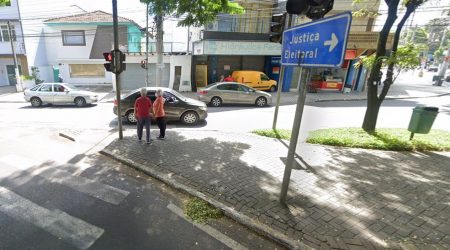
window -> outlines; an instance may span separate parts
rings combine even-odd
[[[48,84],[46,84],[42,86],[39,91],[42,92],[52,92],[52,85]]]
[[[54,92],[64,92],[64,90],[65,90],[63,86],[58,84],[54,84],[53,87]]]
[[[163,92],[163,98],[164,98],[166,102],[171,103],[173,103],[177,101],[177,98],[173,95],[172,94],[167,92]]]
[[[0,27],[0,42],[9,42],[10,40],[9,32],[8,29],[8,25],[5,24],[1,24]],[[11,29],[11,33],[13,38],[13,41],[16,41],[16,35],[14,25],[10,25]]]
[[[73,78],[95,77],[104,77],[105,75],[105,70],[102,64],[71,64],[69,65],[70,69],[70,76]]]
[[[66,46],[84,46],[86,45],[85,38],[85,32],[83,31],[77,31],[73,30],[75,31],[62,31],[62,35],[63,45]]]
[[[261,74],[261,80],[264,81],[270,81],[270,80],[265,74]]]
[[[242,92],[250,92],[250,89],[248,87],[240,85],[239,86],[238,84],[239,88],[238,90]]]

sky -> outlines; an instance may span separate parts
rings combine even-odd
[[[411,20],[413,21],[412,25],[423,26],[432,19],[442,17],[442,9],[450,9],[450,0],[430,0],[418,8],[413,16],[410,17],[407,22],[407,26],[411,26]],[[376,23],[377,27],[377,31],[381,29],[381,25],[384,24],[386,14],[387,10],[387,7],[383,0],[380,7],[380,11],[383,15],[378,19]],[[404,12],[399,12],[398,20]]]

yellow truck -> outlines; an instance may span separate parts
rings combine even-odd
[[[272,80],[268,77],[262,72],[256,71],[250,71],[243,70],[239,71],[235,71],[232,73],[232,77],[236,83],[237,82],[238,82],[253,88],[260,90],[267,90],[272,92],[276,91],[277,87],[277,82],[273,80]]]

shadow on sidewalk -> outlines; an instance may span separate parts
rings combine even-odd
[[[169,131],[166,142],[157,141],[152,145],[139,144],[134,137],[125,137],[123,141],[115,141],[105,148],[112,154],[130,159],[144,168],[153,170],[175,181],[188,186],[282,233],[295,240],[300,240],[313,247],[319,247],[324,244],[330,248],[337,244],[391,246],[387,244],[402,242],[411,242],[415,244],[443,244],[445,235],[442,231],[450,225],[448,214],[449,205],[446,200],[450,193],[450,181],[449,156],[436,153],[403,153],[310,146],[312,150],[307,151],[302,157],[314,171],[302,169],[293,171],[287,205],[283,207],[278,201],[284,168],[279,156],[286,156],[287,148],[279,151],[273,145],[280,145],[272,140],[260,145],[251,142],[245,143],[245,139],[232,136],[218,139],[200,133],[195,136],[187,137],[177,132]]]

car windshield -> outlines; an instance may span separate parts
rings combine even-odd
[[[179,99],[183,101],[185,101],[188,99],[176,91],[175,90],[171,90],[170,93],[177,97]]]
[[[64,85],[71,90],[78,90],[78,88],[71,84],[67,83],[64,84]]]

